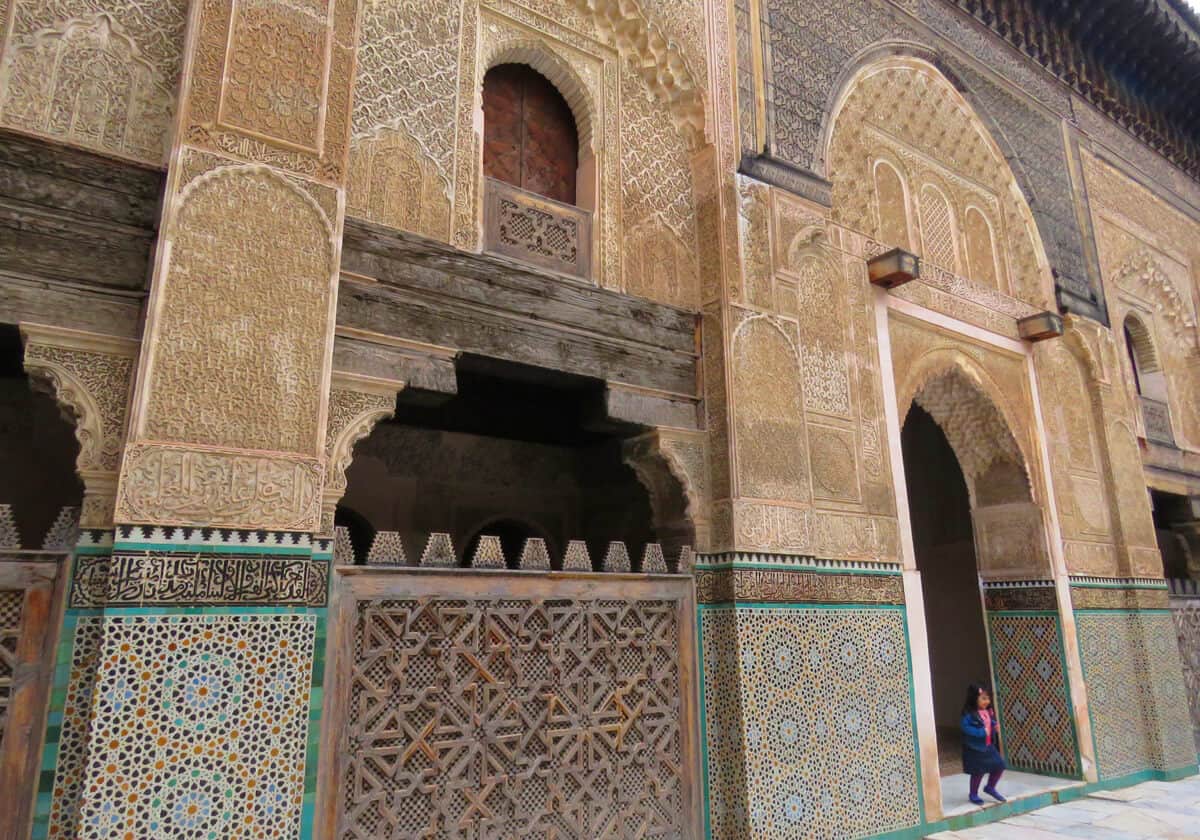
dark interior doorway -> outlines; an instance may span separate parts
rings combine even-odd
[[[962,469],[942,430],[927,412],[914,403],[903,425],[901,440],[917,568],[921,574],[938,737],[940,772],[944,776],[961,772],[959,726],[961,705],[967,684],[976,681],[991,685],[989,658],[972,525],[970,498]]]
[[[1196,529],[1195,514],[1189,497],[1157,490],[1150,490],[1157,543],[1162,559],[1164,576],[1168,579],[1189,579],[1200,580],[1200,557],[1196,556],[1194,543]]]

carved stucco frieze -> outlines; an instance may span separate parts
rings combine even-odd
[[[136,364],[138,343],[132,340],[37,324],[26,323],[20,326],[25,342],[24,367],[34,381],[46,384],[73,424],[80,449],[76,464],[85,489],[80,524],[84,527],[108,528],[112,525],[117,472],[125,440],[130,390]]]

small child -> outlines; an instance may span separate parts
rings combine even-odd
[[[985,804],[978,792],[983,775],[988,773],[988,784],[982,789],[1000,803],[1007,799],[996,790],[996,786],[1006,768],[1006,764],[998,749],[999,728],[995,713],[991,706],[990,694],[985,687],[978,684],[971,684],[967,690],[961,722],[963,738],[963,769],[970,777],[969,800],[976,805]]]

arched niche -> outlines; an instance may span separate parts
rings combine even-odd
[[[873,161],[894,156],[903,163],[910,184],[935,182],[947,201],[948,212],[926,222],[918,211],[917,226],[940,223],[943,216],[962,219],[969,205],[987,208],[998,258],[991,276],[959,258],[946,270],[965,273],[971,282],[1011,295],[1040,308],[1052,308],[1055,290],[1042,242],[1026,200],[1003,154],[981,119],[951,81],[929,61],[909,55],[887,54],[856,67],[846,78],[831,107],[823,152],[824,175],[832,182],[832,221],[884,242],[888,241],[870,208],[878,205]],[[954,254],[970,253],[965,225],[953,224]],[[914,239],[925,242],[926,230]]]
[[[876,160],[873,168],[877,222],[880,237],[886,244],[893,245],[909,250],[913,249],[910,225],[909,197],[907,184],[897,167],[890,160]]]
[[[901,393],[900,406],[919,406],[941,430],[954,454],[966,484],[974,530],[975,552],[981,577],[1002,578],[1020,575],[1047,577],[1051,574],[1049,548],[1045,531],[1041,496],[1030,468],[1027,435],[1016,431],[1015,419],[999,387],[985,371],[961,353],[934,352],[925,358],[910,375]]]

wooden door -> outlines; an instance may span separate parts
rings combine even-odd
[[[487,176],[567,204],[576,203],[576,173],[578,165],[578,141],[574,118],[564,98],[549,80],[527,65],[503,64],[493,68],[485,76],[483,88],[484,134],[484,172]]]

